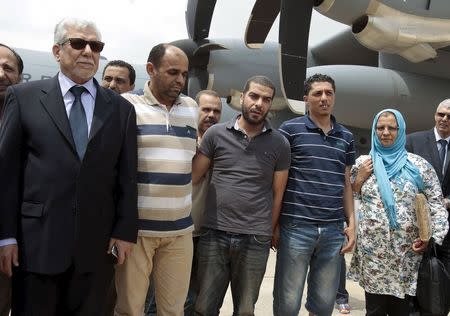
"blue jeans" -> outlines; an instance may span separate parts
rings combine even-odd
[[[274,285],[274,298],[273,311],[275,316],[297,316],[300,310],[305,280],[308,276],[307,298],[305,306],[308,311],[319,316],[328,316],[332,314],[338,286],[341,262],[340,250],[345,238],[343,232],[344,227],[342,222],[338,222],[314,224],[282,216],[280,220],[280,238],[276,266]]]
[[[266,236],[230,233],[217,230],[209,230],[200,237],[197,249],[198,278],[199,290],[195,306],[195,315],[209,316],[218,315],[227,289],[230,282],[234,309],[233,316],[254,315],[254,307],[259,295],[259,290],[265,273],[271,242],[271,236]]]
[[[336,304],[348,304],[349,300],[349,294],[347,290],[346,289],[346,264],[344,255],[341,255],[341,267],[340,271],[339,284],[336,296]]]

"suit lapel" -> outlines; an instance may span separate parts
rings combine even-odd
[[[42,89],[43,94],[40,99],[43,106],[59,130],[66,140],[72,147],[73,150],[75,150],[75,145],[73,139],[69,121],[67,115],[66,108],[65,110],[64,102],[58,80],[57,76],[49,80],[49,85],[48,89]]]
[[[104,90],[104,88],[100,87],[95,79],[94,80],[97,87],[97,91],[94,110],[92,123],[90,132],[89,137],[89,141],[91,141],[103,126],[112,112],[113,111],[113,107],[111,99]]]
[[[442,172],[442,166],[437,147],[436,143],[436,139],[434,133],[434,129],[430,130],[427,136],[427,142],[426,146],[428,146],[430,151],[430,153],[433,163],[433,165],[440,181],[442,182],[443,177]]]

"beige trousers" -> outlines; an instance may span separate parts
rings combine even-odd
[[[114,316],[142,316],[144,312],[144,306],[149,284],[149,278],[152,271],[155,288],[155,294],[158,316],[184,316],[184,305],[188,291],[193,254],[192,233],[174,237],[145,237],[139,236],[130,256],[122,266],[116,266],[115,278],[117,294],[117,301]]]

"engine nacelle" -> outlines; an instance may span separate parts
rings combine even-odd
[[[369,48],[380,52],[393,53],[397,54],[412,62],[420,62],[431,58],[435,58],[437,54],[436,49],[450,45],[450,20],[418,16],[397,10],[383,4],[377,1],[372,1],[365,15],[355,21],[352,26],[352,30],[355,36],[361,44]]]
[[[331,76],[336,81],[336,101],[334,109],[334,113],[338,121],[346,125],[366,129],[371,126],[372,119],[376,113],[385,108],[394,108],[398,110],[404,115],[407,125],[408,132],[429,129],[433,124],[433,115],[437,105],[443,100],[448,98],[448,80],[387,69],[362,66],[338,65],[309,67],[307,76],[317,73],[323,73]]]
[[[324,15],[334,20],[344,24],[351,25],[357,19],[366,13],[369,6],[370,0],[314,0],[314,9]]]

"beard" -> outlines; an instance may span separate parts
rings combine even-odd
[[[242,115],[245,120],[248,124],[254,125],[258,125],[264,122],[268,113],[269,112],[267,112],[259,117],[257,118],[252,117],[252,115],[248,108],[243,105],[242,106]]]

